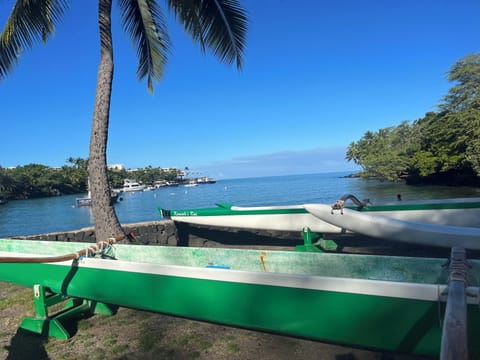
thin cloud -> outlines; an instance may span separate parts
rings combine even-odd
[[[301,151],[285,151],[267,154],[240,157],[225,161],[211,163],[199,167],[197,171],[210,176],[215,176],[219,178],[237,178],[267,176],[286,175],[315,173],[345,171],[350,171],[354,172],[360,170],[354,164],[348,163],[345,159],[346,147],[333,147],[331,148],[317,148]]]

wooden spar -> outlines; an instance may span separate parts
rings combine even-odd
[[[452,247],[451,253],[447,303],[446,308],[442,332],[442,336],[440,360],[459,360],[468,359],[467,313],[466,292],[466,277],[467,273],[466,254],[465,249],[461,247]]]

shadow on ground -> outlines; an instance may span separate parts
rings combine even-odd
[[[19,328],[14,336],[11,341],[10,345],[5,347],[8,351],[7,360],[26,360],[33,359],[40,360],[49,359],[48,355],[45,349],[44,345],[46,341],[45,337],[39,335],[23,329]]]

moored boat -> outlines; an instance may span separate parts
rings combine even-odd
[[[57,295],[169,314],[258,330],[317,340],[403,353],[439,356],[442,339],[442,321],[444,314],[449,270],[444,265],[447,259],[396,257],[280,251],[122,245],[87,251],[87,255],[74,260],[65,260],[62,254],[78,252],[86,243],[29,241],[23,240],[0,240],[0,280],[33,287],[41,299],[44,290]],[[468,270],[467,308],[469,339],[476,339],[480,334],[480,310],[478,298],[480,275],[480,260],[470,260]],[[22,323],[31,331],[42,331],[54,322],[40,317]],[[480,342],[469,341],[470,355],[474,358],[480,356]],[[53,256],[60,256],[62,261],[55,262]],[[27,327],[33,323],[43,325]],[[103,279],[99,287],[98,279]]]
[[[87,207],[92,205],[92,201],[90,192],[89,191],[86,197],[78,198],[76,198],[75,201],[77,207]],[[116,203],[121,200],[120,195],[123,192],[120,190],[112,190],[111,193],[111,203],[112,205]]]
[[[197,184],[196,180],[191,180],[187,182],[182,186],[187,187],[194,187],[198,186],[198,182]]]
[[[216,181],[215,179],[210,177],[204,176],[205,177],[200,177],[196,179],[196,182],[199,184],[212,184],[216,183]]]
[[[174,182],[165,180],[159,180],[154,182],[154,188],[159,189],[157,188],[168,187],[174,187],[179,186],[179,184],[178,182]]]
[[[135,180],[129,179],[125,179],[124,182],[122,189],[123,192],[130,192],[143,191],[146,187],[146,185],[143,185],[138,182]]]
[[[235,206],[231,204],[219,204],[213,208],[206,208],[171,210],[158,208],[163,217],[170,218],[175,221],[201,225],[287,231],[301,231],[305,226],[318,233],[342,233],[346,229],[331,224],[322,220],[308,212],[303,205],[270,206],[248,207]],[[342,199],[344,208],[374,215],[378,215],[401,220],[453,226],[480,227],[480,198],[454,198],[456,199],[426,200],[413,202],[401,201],[379,204],[373,204],[356,200],[356,203],[348,205]],[[354,198],[351,194],[344,197]]]
[[[90,196],[86,196],[88,197],[76,198],[75,200],[77,208],[78,207],[84,207],[91,206],[92,204],[92,200]]]

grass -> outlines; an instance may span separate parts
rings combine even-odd
[[[156,339],[156,334],[153,332],[142,331],[142,336],[138,337],[138,342],[139,350],[144,353],[148,353],[149,352],[154,348],[158,341],[157,337]]]
[[[14,285],[8,283],[0,282],[0,286],[2,289],[2,293],[3,293],[9,296],[0,297],[0,311],[4,310],[13,306],[21,306],[32,312],[34,307],[33,306],[33,294],[31,289],[22,287],[18,287]]]

